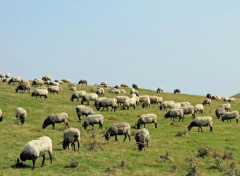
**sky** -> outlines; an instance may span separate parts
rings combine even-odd
[[[202,95],[210,94],[222,96],[231,96],[240,92],[239,70],[240,60],[240,0],[204,0],[198,1],[186,0],[78,0],[0,0],[0,72],[9,73],[13,76],[19,76],[25,79],[31,79],[40,78],[45,75],[51,75],[54,80],[66,78],[76,82],[82,79],[87,79],[91,85],[105,81],[112,86],[124,83],[131,84],[136,83],[142,88],[152,89],[156,90],[158,86],[163,86],[165,91],[171,92],[176,88],[180,88],[182,93]]]

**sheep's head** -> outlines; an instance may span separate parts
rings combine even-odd
[[[48,121],[48,117],[44,122],[42,126],[42,129],[44,129],[49,125],[51,124],[49,120]]]
[[[18,167],[22,168],[23,166],[23,161],[19,158],[17,158],[16,168],[17,167],[18,169]]]
[[[88,126],[90,126],[88,125],[90,124],[85,121],[82,126],[82,128],[83,126],[86,131],[87,127]]]
[[[110,138],[110,134],[107,132],[105,135],[105,139],[108,141]]]
[[[188,127],[188,131],[189,131],[193,128],[191,127],[197,126],[196,122],[193,121],[193,123],[192,121]]]
[[[69,143],[69,141],[68,143],[65,139],[62,143],[63,148],[64,150],[68,147]]]

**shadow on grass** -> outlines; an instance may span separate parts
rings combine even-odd
[[[21,169],[28,168],[32,168],[32,166],[24,164],[23,165],[22,167],[17,167],[15,164],[10,166],[12,169]]]

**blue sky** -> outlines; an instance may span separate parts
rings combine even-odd
[[[172,92],[174,88],[181,88],[184,93],[204,95],[209,92],[216,95],[227,96],[240,92],[239,70],[240,56],[240,10],[240,1],[234,0],[229,1],[223,0],[203,0],[199,1],[185,0],[117,0],[113,1],[107,0],[68,0],[41,0],[36,1],[28,0],[10,0],[6,1],[0,0],[0,72],[9,72],[13,76],[20,76],[25,79],[39,78],[47,74],[52,75],[53,79],[70,78],[74,83],[83,78],[88,79],[90,84],[106,81],[111,85],[126,83],[130,84],[135,83],[144,88],[155,89],[160,86],[164,87],[166,91]]]

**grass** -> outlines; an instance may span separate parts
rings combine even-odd
[[[134,111],[130,106],[130,110],[118,110],[115,112],[99,111],[105,118],[103,130],[99,130],[97,125],[95,126],[94,137],[91,128],[84,130],[78,120],[75,109],[79,102],[70,102],[71,93],[74,93],[68,89],[67,84],[60,85],[65,89],[57,95],[49,95],[47,100],[33,98],[27,93],[15,93],[15,86],[0,82],[0,107],[3,112],[4,118],[0,125],[0,175],[64,175],[68,174],[75,175],[154,175],[188,175],[190,162],[185,158],[194,158],[194,162],[197,166],[199,175],[223,175],[224,172],[214,169],[210,169],[216,162],[210,154],[203,158],[197,157],[198,153],[198,148],[209,145],[213,149],[223,153],[227,150],[233,152],[235,167],[239,169],[240,158],[235,156],[240,156],[239,139],[239,125],[232,121],[232,123],[224,123],[216,118],[214,113],[216,108],[224,101],[213,101],[211,107],[205,107],[203,116],[212,116],[214,120],[213,134],[209,132],[209,127],[203,129],[204,132],[197,132],[197,128],[193,128],[187,135],[181,136],[175,136],[179,132],[185,131],[192,120],[190,115],[186,116],[184,122],[176,122],[172,125],[169,119],[165,120],[163,117],[166,112],[160,111],[157,105],[153,106],[149,109],[142,109],[140,105]],[[149,148],[139,153],[133,136],[135,129],[131,129],[132,141],[122,142],[123,136],[118,137],[119,141],[115,142],[113,137],[108,142],[104,139],[103,135],[111,124],[117,122],[129,122],[133,128],[139,117],[137,116],[146,113],[156,113],[158,116],[158,127],[156,130],[152,124],[146,126],[150,132]],[[23,169],[17,169],[14,167],[16,160],[26,143],[43,135],[49,136],[53,142],[53,165],[50,164],[49,156],[46,156],[45,166],[40,168],[42,158],[37,159],[35,171],[31,171],[32,161],[26,161]],[[64,128],[63,124],[56,124],[56,129],[52,131],[51,126],[44,130],[40,129],[44,120],[49,114],[66,111],[69,115],[69,119],[73,122],[69,122],[70,127],[75,127],[81,129],[81,136],[80,151],[64,150],[58,143],[62,141]],[[140,95],[155,95],[162,96],[164,100],[187,101],[194,105],[202,102],[205,97],[201,96],[183,94],[177,95],[170,93],[162,93],[158,94],[151,90],[143,89],[139,90]],[[22,107],[26,109],[28,114],[27,121],[23,126],[16,124],[15,111],[16,107]],[[96,86],[77,86],[78,90],[85,90],[89,93],[92,89],[96,91]],[[235,102],[231,103],[233,110],[239,110],[240,104],[239,98]],[[171,162],[159,157],[167,154],[171,158]],[[107,88],[105,97],[115,97],[116,95],[109,93]],[[129,95],[130,89],[124,88]],[[96,111],[91,101],[90,106]],[[76,167],[68,167],[72,165],[76,165]],[[124,160],[124,167],[121,166]]]

